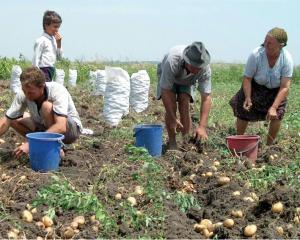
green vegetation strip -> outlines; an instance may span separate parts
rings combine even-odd
[[[67,210],[72,209],[79,213],[91,213],[96,215],[96,219],[98,219],[101,223],[104,228],[104,232],[112,229],[115,224],[114,220],[109,217],[105,210],[103,206],[99,201],[96,195],[88,193],[76,191],[70,184],[69,182],[61,180],[59,177],[54,175],[52,178],[53,182],[50,184],[41,188],[37,193],[37,198],[33,199],[32,206],[37,207],[35,206],[44,205],[49,206],[50,211],[47,212],[53,212],[50,210],[61,207],[63,210]]]
[[[248,181],[253,188],[257,190],[266,190],[270,186],[276,181],[281,179],[287,181],[287,184],[291,186],[296,190],[300,191],[300,158],[297,158],[292,162],[285,166],[275,166],[265,165],[259,168],[254,168],[240,173],[236,175],[236,178],[241,180]]]
[[[132,207],[127,204],[124,205],[125,209],[128,212],[127,216],[131,216],[129,221],[133,224],[134,228],[138,229],[142,226],[149,227],[156,223],[156,224],[161,223],[165,220],[164,200],[168,195],[162,186],[164,185],[163,182],[162,170],[161,166],[157,163],[156,159],[149,155],[149,154],[145,148],[139,148],[132,145],[126,145],[125,150],[129,155],[129,161],[140,161],[143,163],[142,168],[135,172],[132,176],[133,180],[137,181],[143,188],[145,192],[146,202],[151,203],[150,208],[146,209],[148,214],[142,214],[137,217],[136,212]]]

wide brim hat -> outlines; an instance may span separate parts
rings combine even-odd
[[[183,58],[185,62],[197,68],[201,68],[207,66],[210,62],[210,55],[209,53],[202,42],[195,42],[185,48],[183,52]]]

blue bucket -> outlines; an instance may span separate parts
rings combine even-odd
[[[64,139],[64,135],[56,133],[42,132],[33,132],[35,133],[30,133],[26,135],[29,143],[29,155],[30,165],[33,170],[38,171],[45,172],[54,170],[54,171],[58,169],[60,160],[61,159],[60,152],[62,143],[62,139]]]
[[[157,157],[161,156],[162,150],[162,141],[163,129],[162,125],[158,124],[142,124],[140,125],[136,125],[134,128],[134,136],[136,137],[136,141],[135,146],[138,147],[145,147],[148,151],[151,156],[155,156]]]

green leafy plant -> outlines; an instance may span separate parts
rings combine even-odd
[[[107,231],[111,229],[115,226],[115,222],[109,216],[105,211],[103,206],[98,199],[96,195],[89,193],[82,192],[76,191],[74,187],[72,187],[70,183],[66,181],[61,180],[57,175],[52,177],[53,182],[50,184],[41,188],[37,193],[37,197],[32,201],[32,206],[36,207],[43,204],[49,207],[48,214],[53,217],[53,209],[60,207],[65,210],[72,209],[80,213],[95,213],[97,219],[102,223],[105,230]]]
[[[183,192],[176,192],[176,193],[173,198],[176,204],[182,212],[186,213],[189,209],[193,208],[200,209],[201,207],[201,206],[197,199],[191,194]]]

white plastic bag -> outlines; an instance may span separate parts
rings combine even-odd
[[[96,81],[97,75],[97,71],[94,71],[90,70],[89,75],[89,83],[92,89],[94,89]]]
[[[136,73],[133,73],[130,80],[130,105],[133,109],[135,112],[139,113],[145,110],[148,106],[149,89],[150,85],[150,78],[146,70],[141,70]]]
[[[22,91],[22,89],[20,80],[20,76],[22,72],[22,71],[21,67],[18,65],[13,65],[12,69],[11,76],[10,88],[14,94],[18,93],[18,92]]]
[[[77,70],[73,69],[69,69],[69,77],[68,86],[74,86],[72,87],[76,86],[77,78]]]
[[[105,70],[98,70],[97,69],[96,74],[95,88],[93,94],[93,95],[97,96],[102,95],[100,96],[104,96],[105,92],[107,79],[106,72]]]
[[[55,82],[59,83],[60,84],[64,85],[64,83],[65,73],[63,69],[56,69],[55,72],[56,70],[55,77]]]
[[[122,117],[123,116],[128,114],[129,110],[129,105],[130,83],[130,78],[127,72],[121,68],[117,67],[105,67],[106,74],[107,80],[106,88],[104,96],[103,115],[105,122],[109,125],[113,127],[118,125]]]

